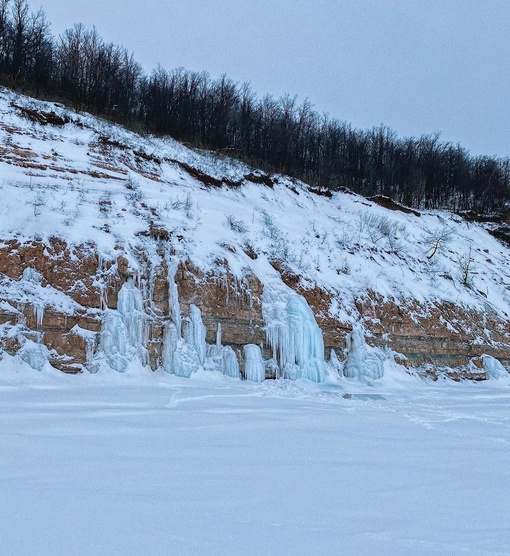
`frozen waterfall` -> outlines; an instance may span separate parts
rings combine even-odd
[[[167,372],[174,374],[178,376],[187,378],[201,366],[199,358],[196,351],[193,346],[189,345],[178,333],[175,324],[169,323],[165,329],[163,341],[163,369]]]
[[[189,318],[185,320],[184,327],[184,337],[185,341],[190,347],[194,349],[197,355],[200,366],[204,364],[206,355],[206,330],[204,324],[203,326],[201,311],[196,305],[190,304],[190,314]]]
[[[278,363],[281,374],[284,378],[295,379],[304,378],[317,382],[322,382],[325,378],[323,337],[312,312],[305,299],[282,283],[275,282],[264,287],[263,298],[263,314],[268,342],[273,351],[273,357]]]
[[[104,313],[101,332],[101,348],[110,367],[119,372],[124,372],[133,357],[137,357],[146,365],[147,325],[146,318],[143,308],[143,301],[141,292],[133,283],[133,279],[129,277],[120,290],[118,296],[118,310],[107,309]]]
[[[217,324],[216,345],[206,345],[206,329],[203,323],[201,311],[198,306],[191,304],[188,318],[182,318],[179,302],[178,287],[175,279],[178,268],[178,260],[167,256],[168,274],[168,286],[170,310],[170,322],[165,329],[163,341],[163,369],[167,372],[183,377],[188,377],[200,368],[206,368],[219,371],[228,376],[235,378],[240,378],[238,359],[234,351],[230,346],[221,346],[221,325]]]
[[[177,285],[175,278],[178,268],[178,260],[167,257],[168,271],[168,287],[170,311],[170,321],[165,328],[163,340],[163,369],[167,372],[183,377],[188,377],[205,364],[207,347],[205,339],[206,331],[202,321],[200,308],[192,304],[190,308],[190,315],[187,319],[182,318],[179,302]]]
[[[362,327],[353,327],[352,332],[346,337],[348,351],[344,367],[344,376],[351,378],[361,378],[378,379],[382,377],[384,373],[383,362],[376,349],[371,347],[366,344]]]
[[[254,344],[248,344],[244,346],[245,364],[245,374],[246,380],[257,382],[261,382],[265,380],[265,367],[260,347]]]

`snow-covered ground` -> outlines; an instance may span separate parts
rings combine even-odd
[[[510,554],[508,506],[510,491],[510,390],[505,380],[476,383],[432,383],[388,371],[373,387],[345,378],[334,384],[316,385],[308,381],[269,381],[259,384],[243,382],[215,373],[198,372],[190,379],[138,370],[66,376],[47,368],[39,373],[7,356],[0,372],[0,551],[7,555],[216,555],[405,555]]]

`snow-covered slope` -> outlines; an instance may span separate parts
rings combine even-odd
[[[367,314],[360,311],[360,302],[401,307],[412,322],[425,318],[435,308],[454,307],[482,319],[489,314],[496,320],[501,334],[510,314],[510,261],[508,248],[488,233],[485,225],[465,221],[455,214],[431,210],[417,214],[390,210],[349,192],[315,192],[302,183],[283,176],[271,176],[220,155],[191,149],[168,138],[142,136],[84,114],[71,113],[62,106],[36,101],[2,89],[0,93],[0,239],[5,250],[32,242],[47,243],[56,236],[69,245],[92,245],[102,261],[125,257],[131,273],[143,273],[141,259],[156,267],[164,259],[169,265],[186,260],[202,273],[226,271],[236,280],[253,275],[263,284],[262,311],[269,344],[279,365],[297,366],[283,374],[320,380],[339,362],[334,355],[329,369],[323,370],[323,338],[315,320],[334,322],[344,330],[366,326]],[[51,306],[68,315],[76,311],[76,300],[34,275],[17,281],[0,276],[0,296],[6,313],[18,310],[20,304]],[[117,320],[130,334],[145,321],[128,324],[120,306],[113,308],[114,314],[103,318],[102,346],[109,345]],[[453,314],[438,317],[442,325],[454,335],[465,324]],[[495,347],[494,331],[482,323],[478,344]],[[140,330],[135,340],[129,340],[124,357],[134,345],[141,354],[148,343]],[[172,366],[178,343],[185,340],[185,331],[177,329],[172,356],[167,354],[167,367]],[[321,305],[310,309],[305,292],[320,291]],[[130,316],[134,306],[142,314],[147,300],[130,298]],[[175,309],[171,318],[174,327],[182,318]],[[387,334],[390,346],[392,330],[380,330],[380,338]],[[371,326],[382,320],[375,309]],[[196,338],[186,342],[200,352]]]

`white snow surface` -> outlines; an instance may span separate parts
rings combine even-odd
[[[510,531],[507,514],[510,491],[510,392],[508,382],[490,381],[480,384],[428,383],[388,369],[375,388],[349,379],[318,385],[305,381],[242,382],[216,373],[197,372],[189,379],[130,367],[125,373],[105,372],[68,376],[46,367],[39,373],[7,355],[0,363],[0,535],[3,554],[126,556],[169,554],[223,556],[366,554],[390,555],[509,555]]]

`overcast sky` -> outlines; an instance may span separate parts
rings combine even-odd
[[[193,70],[207,70],[213,78],[225,73],[237,82],[249,81],[259,95],[269,93],[277,97],[287,93],[298,96],[298,102],[308,98],[317,110],[362,128],[369,128],[383,123],[405,136],[440,131],[443,139],[461,144],[476,154],[510,156],[510,0],[144,0],[29,0],[33,10],[43,7],[55,36],[78,21],[95,27],[106,41],[125,46],[148,72],[159,63],[168,69],[180,66]]]

